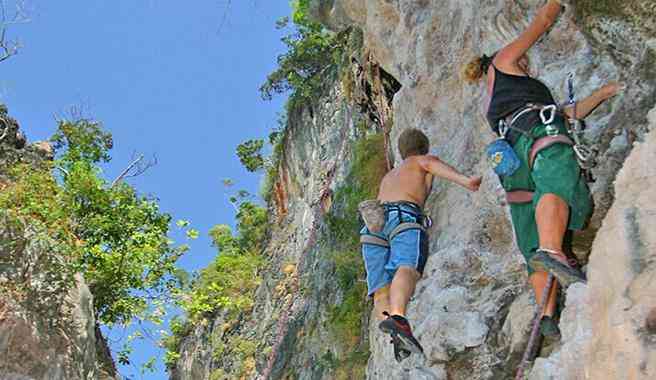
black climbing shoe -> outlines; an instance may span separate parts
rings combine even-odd
[[[399,342],[399,348],[411,352],[423,354],[423,348],[413,335],[408,321],[403,317],[396,315],[391,316],[386,312],[382,313],[387,316],[386,320],[382,321],[379,325],[380,330],[391,335],[393,340],[396,338]]]
[[[544,337],[560,339],[560,331],[558,326],[554,319],[548,316],[543,316],[541,319],[539,328],[540,332]]]
[[[531,258],[530,263],[531,267],[537,271],[542,271],[552,273],[556,278],[563,288],[568,288],[572,283],[581,282],[585,283],[586,281],[585,275],[577,269],[573,268],[568,264],[562,262],[555,258],[547,251],[538,249],[533,257]]]
[[[403,348],[401,348],[402,344],[399,339],[397,334],[396,336],[395,334],[390,342],[393,346],[394,350],[394,354],[396,361],[400,363],[401,362],[405,359],[411,355],[411,352]]]

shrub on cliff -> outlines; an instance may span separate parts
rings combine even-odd
[[[266,237],[267,214],[265,209],[250,202],[244,202],[239,205],[237,216],[237,236],[233,235],[232,229],[226,225],[216,225],[209,231],[214,246],[218,249],[219,253],[212,263],[202,270],[193,283],[189,292],[181,298],[181,305],[190,321],[195,321],[206,315],[222,310],[234,315],[241,312],[246,312],[250,310],[253,304],[252,293],[260,282],[258,271],[263,261],[260,254]]]
[[[308,16],[308,6],[309,0],[294,0],[292,4],[292,12],[293,31],[281,39],[289,50],[278,57],[278,68],[268,76],[264,84],[260,88],[263,99],[271,99],[274,94],[281,94],[290,91],[289,106],[305,103],[314,100],[327,83],[326,78],[333,76],[337,73],[336,68],[341,61],[348,34],[342,33],[333,33],[326,30],[321,24],[311,21]],[[286,28],[289,23],[289,18],[284,18],[278,21],[278,28]]]

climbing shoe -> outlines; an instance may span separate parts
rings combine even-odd
[[[539,330],[542,336],[546,338],[553,338],[560,339],[560,332],[559,328],[557,324],[553,318],[548,316],[542,316],[540,323]]]
[[[399,339],[397,334],[396,336],[395,334],[390,342],[393,346],[394,350],[394,354],[396,361],[400,363],[401,362],[405,359],[411,355],[411,352],[403,348],[401,348],[402,344]]]
[[[411,329],[410,325],[404,317],[397,315],[391,315],[386,312],[382,313],[387,316],[386,320],[382,321],[379,325],[380,330],[391,335],[393,340],[398,338],[399,348],[411,352],[423,354],[423,348],[413,335]]]
[[[557,252],[538,249],[530,261],[531,267],[537,271],[542,271],[552,273],[564,289],[572,284],[578,282],[586,282],[585,276],[583,273],[569,265],[563,255],[562,259],[560,260],[556,258],[558,254]]]

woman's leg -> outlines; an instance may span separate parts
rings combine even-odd
[[[567,260],[563,253],[563,241],[567,228],[569,213],[569,208],[566,202],[554,194],[545,194],[540,199],[537,205],[535,214],[539,237],[539,247],[560,253],[561,257],[554,257],[567,264]],[[530,277],[530,281],[535,291],[537,304],[541,302],[548,275],[547,272],[536,272]],[[549,316],[553,316],[556,304],[557,286],[557,282],[554,283],[549,294],[549,299],[543,315]]]
[[[566,257],[562,255],[563,247],[563,241],[567,228],[569,216],[569,205],[562,199],[554,194],[545,194],[540,199],[537,205],[535,213],[539,237],[540,248],[560,252],[566,263]]]

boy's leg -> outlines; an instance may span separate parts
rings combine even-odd
[[[385,246],[386,240],[379,236],[370,234],[366,229],[362,229],[361,235],[378,237],[379,241],[375,242],[363,237],[361,238],[362,242],[361,246],[363,259],[366,272],[366,278],[369,296],[373,296],[374,300],[375,315],[379,319],[384,319],[383,312],[389,310],[389,289],[393,278],[385,268],[390,256],[390,251],[389,246]]]
[[[374,310],[376,318],[380,321],[386,319],[386,316],[382,313],[390,310],[390,286],[389,284],[381,288],[374,292]]]
[[[393,315],[397,315],[405,317],[407,305],[414,292],[416,284],[420,276],[416,269],[411,267],[402,266],[397,269],[391,285],[389,301],[390,303],[390,313]]]
[[[412,229],[400,233],[394,237],[390,243],[391,249],[389,262],[385,269],[394,274],[390,288],[390,309],[386,319],[380,323],[379,328],[393,337],[401,344],[401,348],[410,352],[423,353],[421,345],[413,335],[410,325],[405,317],[407,305],[414,292],[416,284],[426,263],[428,251],[428,240],[425,232],[418,229]]]

